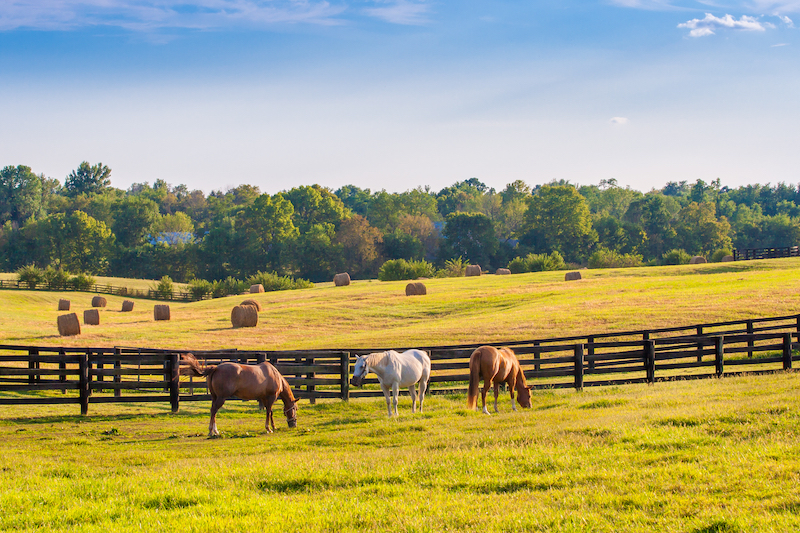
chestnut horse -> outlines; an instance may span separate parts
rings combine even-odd
[[[235,396],[244,400],[256,399],[267,410],[265,427],[268,433],[272,433],[275,428],[272,411],[273,404],[279,396],[284,401],[284,411],[289,428],[296,427],[297,415],[297,402],[286,379],[268,361],[255,365],[243,365],[232,362],[223,362],[218,365],[202,366],[191,353],[181,354],[181,361],[185,366],[181,367],[180,374],[207,378],[206,383],[212,398],[211,416],[209,426],[209,437],[220,436],[216,424],[216,414],[228,398]]]
[[[498,412],[499,383],[507,383],[509,387],[513,410],[516,411],[514,400],[515,389],[517,393],[517,400],[523,408],[531,408],[531,398],[524,374],[520,367],[519,362],[513,351],[507,348],[497,348],[489,346],[483,346],[476,349],[470,357],[470,376],[467,401],[467,408],[476,408],[479,381],[483,377],[484,383],[482,391],[482,397],[483,413],[490,414],[486,407],[486,395],[490,386],[494,384],[494,411]]]

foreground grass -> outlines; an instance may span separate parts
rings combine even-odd
[[[464,397],[429,398],[424,415],[411,415],[406,397],[399,420],[387,420],[382,399],[302,405],[298,430],[288,430],[281,418],[277,434],[265,434],[263,414],[251,403],[229,402],[218,417],[223,439],[206,439],[208,404],[183,404],[179,414],[171,415],[163,405],[95,405],[88,417],[75,416],[76,406],[2,407],[0,414],[0,530],[29,531],[365,531],[609,531],[711,532],[792,531],[800,527],[800,410],[796,402],[800,373],[770,375],[582,391],[547,391],[534,394],[534,409],[512,413],[504,396],[500,414],[489,417],[464,409]]]
[[[137,299],[133,313],[120,313],[122,297],[107,296],[109,306],[101,313],[101,326],[84,326],[80,337],[61,338],[56,333],[57,299],[68,298],[79,315],[90,306],[91,294],[0,290],[0,321],[16,325],[0,332],[0,343],[81,346],[134,346],[185,349],[271,349],[395,347],[438,344],[494,342],[683,325],[708,322],[794,314],[800,310],[800,258],[647,268],[585,270],[581,281],[566,283],[563,272],[545,272],[506,276],[489,276],[425,280],[428,296],[405,297],[405,282],[362,281],[343,288],[321,283],[316,288],[254,295],[264,308],[256,328],[231,329],[230,309],[242,301],[244,295],[191,303],[171,303],[172,321],[153,322],[153,300]]]

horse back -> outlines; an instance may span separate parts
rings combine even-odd
[[[256,365],[243,365],[232,362],[225,362],[218,365],[211,381],[210,389],[213,394],[222,397],[228,397],[235,396],[242,399],[260,399],[272,394],[278,394],[282,389],[282,380],[277,370],[274,366],[267,362]]]

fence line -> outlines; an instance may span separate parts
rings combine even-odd
[[[800,247],[796,246],[792,246],[790,247],[764,248],[754,249],[733,250],[734,261],[745,260],[791,257],[800,257]]]
[[[153,289],[133,289],[125,287],[97,284],[93,284],[86,287],[77,287],[66,285],[57,285],[44,282],[34,284],[33,286],[27,282],[21,282],[17,280],[0,280],[0,289],[25,290],[57,291],[72,292],[88,292],[100,294],[106,294],[127,297],[145,298],[155,300],[162,300],[188,302],[206,299],[213,299],[212,295],[208,294],[198,298],[188,291],[173,291],[166,296]]]
[[[800,315],[786,316],[617,333],[609,333],[493,344],[513,347],[532,389],[575,388],[715,377],[748,373],[767,373],[791,369],[799,358],[793,353],[800,345]],[[42,347],[1,345],[0,350],[0,404],[80,404],[82,414],[86,414],[90,403],[133,402],[169,402],[173,411],[177,411],[181,402],[208,400],[204,379],[179,380],[179,351],[125,347],[103,348]],[[358,397],[382,396],[375,378],[365,379],[366,388],[352,391],[348,382],[356,355],[378,350],[371,349],[338,349],[331,350],[257,351],[220,350],[192,352],[208,364],[232,361],[248,364],[269,361],[286,377],[296,396],[314,402],[319,398],[347,400]],[[469,378],[468,359],[476,345],[425,347],[432,358],[431,393],[462,393]]]

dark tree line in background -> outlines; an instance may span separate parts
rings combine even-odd
[[[353,278],[374,278],[386,260],[425,261],[439,266],[458,258],[492,271],[519,258],[514,265],[548,263],[532,259],[559,256],[570,263],[593,266],[626,266],[679,262],[679,258],[697,254],[718,258],[736,248],[791,246],[800,243],[800,188],[789,185],[750,185],[730,190],[719,181],[671,182],[661,189],[645,193],[618,186],[615,180],[603,180],[597,185],[577,186],[563,181],[532,187],[518,179],[498,192],[473,177],[436,192],[421,187],[400,193],[374,192],[347,184],[334,192],[318,185],[298,187],[269,196],[250,184],[208,194],[160,180],[135,184],[127,190],[112,188],[108,166],[84,162],[61,183],[23,166],[7,166],[0,171],[0,269],[10,272],[28,264],[96,274],[155,279],[167,275],[176,280],[245,278],[260,270],[318,281],[330,280],[335,272],[348,271]]]

